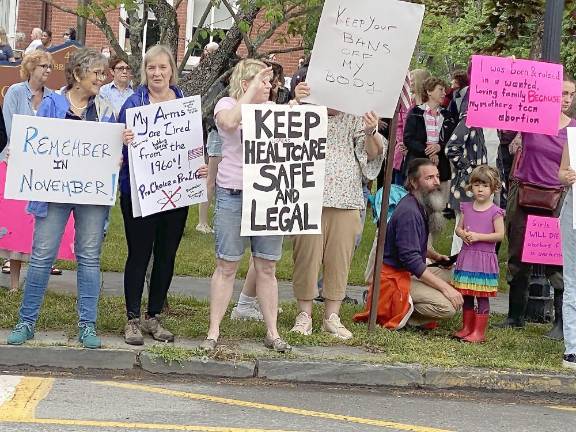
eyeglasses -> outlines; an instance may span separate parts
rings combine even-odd
[[[89,72],[94,74],[95,75],[97,79],[104,80],[108,77],[107,76],[105,72],[101,71],[89,71]]]
[[[49,64],[40,64],[36,66],[39,67],[45,70],[51,69],[49,70],[52,70],[53,69],[53,65]]]
[[[63,33],[63,36],[70,36],[70,33]]]
[[[127,66],[123,67],[115,67],[114,69],[115,71],[124,72],[132,72],[132,68]]]

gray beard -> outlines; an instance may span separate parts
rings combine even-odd
[[[430,234],[435,235],[442,232],[447,220],[444,217],[442,212],[446,205],[442,192],[437,190],[426,194],[418,192],[414,194],[416,198],[426,211],[428,218],[428,225]]]

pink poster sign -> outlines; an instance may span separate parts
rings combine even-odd
[[[4,191],[7,167],[6,163],[2,162],[0,164],[0,249],[27,254],[31,254],[34,228],[34,217],[26,212],[27,201],[4,199]],[[71,216],[65,229],[58,254],[58,258],[64,260],[75,260],[74,249],[74,224],[73,217]]]
[[[534,61],[476,55],[472,57],[472,68],[469,92],[469,104],[466,124],[470,127],[481,127],[553,135],[558,134],[562,95],[563,65]]]
[[[556,265],[563,265],[562,246],[561,233],[559,223],[559,219],[555,218],[530,215],[528,216],[523,248],[522,261],[528,263]]]

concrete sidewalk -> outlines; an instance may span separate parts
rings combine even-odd
[[[175,276],[172,281],[170,290],[170,294],[192,297],[199,299],[208,299],[210,290],[210,279],[185,276]],[[53,292],[63,294],[76,294],[76,271],[65,270],[61,276],[51,276],[50,279],[48,289]],[[123,273],[108,272],[104,272],[102,280],[102,295],[107,296],[123,296]],[[496,298],[491,299],[491,311],[494,313],[506,314],[508,310],[508,295],[500,293]],[[279,301],[290,301],[294,300],[291,281],[279,281]],[[367,287],[362,286],[348,286],[347,295],[356,300],[362,305],[362,294]],[[244,281],[239,279],[235,283],[233,299],[237,299],[242,288]],[[10,283],[9,275],[2,274],[0,277],[0,287],[8,287]],[[26,269],[23,269],[21,281],[23,282],[25,278]]]

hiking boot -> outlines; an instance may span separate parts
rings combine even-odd
[[[86,323],[84,324],[79,324],[80,330],[78,339],[82,344],[84,348],[91,349],[96,349],[101,347],[101,339],[97,336],[94,323]]]
[[[353,334],[341,323],[339,316],[334,313],[332,313],[328,319],[323,319],[322,330],[330,334],[335,337],[345,340],[352,338]]]
[[[273,339],[267,334],[264,340],[264,346],[269,349],[282,353],[291,351],[292,347],[286,342],[279,337],[275,339]]]
[[[576,354],[565,354],[563,357],[563,362],[562,366],[568,368],[575,369],[576,371]]]
[[[10,334],[7,339],[7,344],[12,345],[21,345],[28,340],[32,339],[34,336],[34,331],[32,325],[24,322],[19,322],[14,328]]]
[[[144,339],[140,327],[140,319],[135,318],[130,320],[126,323],[124,331],[125,333],[125,343],[132,345],[144,345]]]
[[[150,334],[154,340],[165,342],[174,342],[174,335],[169,331],[162,326],[157,316],[154,317],[144,318],[141,323],[141,329],[143,333]]]
[[[231,316],[230,315],[231,320],[248,320],[263,321],[263,316],[258,306],[258,302],[255,302],[250,305],[242,307],[236,306],[232,309]]]
[[[299,333],[303,335],[312,335],[312,318],[305,312],[300,312],[296,317],[295,324],[290,331],[292,332]]]

